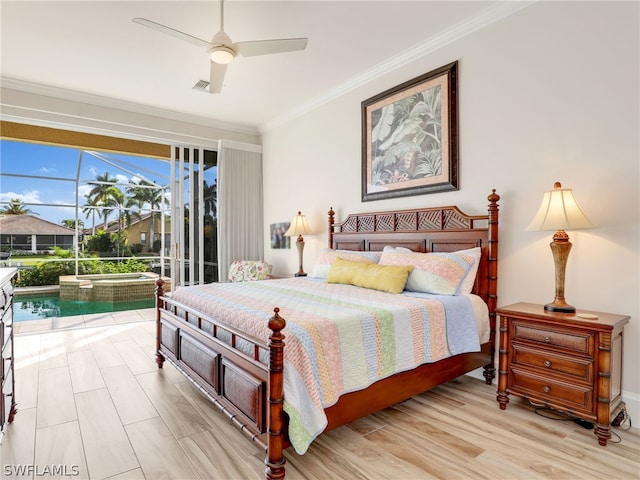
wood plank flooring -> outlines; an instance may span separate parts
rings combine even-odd
[[[154,322],[144,320],[126,323],[128,317],[93,327],[91,323],[59,322],[66,327],[39,333],[29,327],[15,337],[18,415],[8,429],[0,447],[0,478],[12,479],[70,478],[124,480],[232,480],[264,478],[263,453],[221,415],[200,392],[167,362],[161,371],[154,364]],[[298,455],[291,449],[287,450],[287,480],[369,479],[373,480],[464,479],[640,479],[640,430],[612,429],[621,443],[611,443],[605,448],[599,446],[593,433],[569,421],[551,420],[536,414],[532,406],[516,398],[501,412],[495,399],[497,387],[466,376],[317,438],[305,455]]]

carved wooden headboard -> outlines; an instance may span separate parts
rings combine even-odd
[[[488,196],[488,214],[472,216],[466,214],[454,206],[436,207],[420,209],[349,214],[342,223],[335,223],[333,208],[329,212],[329,247],[334,249],[364,251],[381,251],[386,246],[404,247],[417,252],[449,252],[481,246],[482,254],[473,292],[483,298],[489,307],[492,324],[495,320],[495,311],[497,298],[498,246],[498,202],[500,198],[494,191]]]

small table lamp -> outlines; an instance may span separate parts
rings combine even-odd
[[[545,192],[539,209],[535,217],[526,229],[528,231],[542,231],[557,230],[550,245],[554,259],[555,267],[555,300],[544,307],[546,311],[572,313],[576,311],[574,307],[566,303],[564,295],[565,275],[567,259],[572,246],[564,229],[583,229],[595,227],[586,217],[577,203],[571,189],[562,189],[560,182],[556,182],[553,190]]]
[[[304,215],[299,210],[296,216],[295,215],[285,235],[291,237],[297,235],[297,239],[296,244],[298,252],[299,264],[299,271],[294,275],[297,277],[308,275],[303,271],[303,251],[305,243],[304,240],[303,235],[312,235],[313,233]]]

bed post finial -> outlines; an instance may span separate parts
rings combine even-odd
[[[492,189],[492,193],[486,198],[490,201],[491,204],[497,204],[497,203],[500,199],[500,197],[497,193],[496,195],[496,189]],[[490,205],[490,206],[491,207],[493,205]]]
[[[330,207],[330,209],[328,213],[328,222],[329,226],[328,233],[328,248],[333,248],[333,238],[334,228],[333,230],[334,223],[334,219],[335,213],[332,207]]]
[[[155,281],[156,287],[155,293],[156,297],[156,347],[155,360],[159,368],[163,367],[164,360],[164,356],[160,353],[161,341],[162,330],[161,321],[161,310],[164,306],[161,296],[162,298],[164,294],[164,290],[163,288],[165,281],[160,277]]]
[[[283,452],[284,436],[285,427],[283,406],[284,396],[284,336],[280,331],[286,327],[286,320],[279,315],[279,308],[275,307],[273,316],[269,321],[268,326],[272,333],[269,338],[269,352],[270,358],[269,365],[268,416],[270,420],[268,426],[267,451],[265,475],[268,480],[282,480],[285,476],[285,460]]]

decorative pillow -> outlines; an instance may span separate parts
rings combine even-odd
[[[405,265],[400,266],[396,265],[384,266],[376,264],[370,264],[357,261],[356,262],[337,258],[330,267],[327,278],[327,283],[335,283],[348,284],[365,288],[394,293],[400,293],[403,291],[409,275],[414,267]]]
[[[234,261],[231,265],[229,271],[228,279],[232,282],[254,281],[259,280],[265,280],[270,278],[272,267],[271,265],[263,261]]]
[[[481,247],[475,247],[470,249],[462,250],[453,253],[459,254],[463,254],[468,255],[474,258],[474,262],[473,264],[464,278],[459,288],[459,295],[470,294],[474,286],[477,273],[481,257]]]
[[[411,291],[443,295],[459,295],[461,283],[474,264],[474,259],[471,255],[454,253],[410,253],[394,251],[395,252],[383,252],[379,265],[412,265],[414,268],[407,281],[405,289]]]
[[[334,250],[326,248],[316,261],[311,274],[310,277],[317,278],[326,279],[330,268],[332,264],[337,258],[341,258],[352,261],[356,261],[366,263],[378,263],[381,253],[379,252],[354,251],[344,250]]]
[[[409,253],[415,253],[410,249],[403,247],[386,246],[383,248],[383,252],[393,252],[395,251]]]

